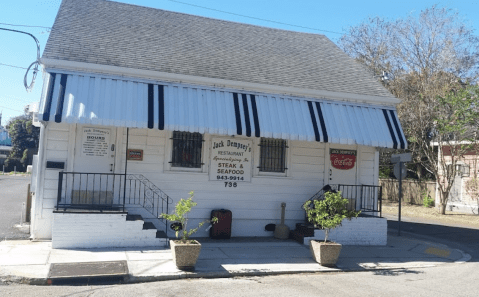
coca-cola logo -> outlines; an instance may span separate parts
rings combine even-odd
[[[344,170],[348,170],[354,168],[356,161],[356,151],[350,150],[343,150],[331,149],[330,154],[331,165],[335,168],[337,169]]]

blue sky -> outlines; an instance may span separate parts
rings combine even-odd
[[[368,17],[380,16],[391,20],[417,13],[435,4],[456,10],[469,26],[475,29],[475,33],[479,36],[479,0],[449,0],[441,1],[419,0],[382,1],[374,0],[344,0],[340,1],[322,0],[244,0],[240,1],[206,0],[118,0],[121,2],[209,17],[276,28],[322,34],[335,41],[351,26],[355,26]],[[2,124],[5,125],[10,118],[22,114],[24,106],[29,103],[39,101],[43,84],[41,74],[38,75],[32,92],[27,93],[23,85],[23,79],[26,69],[10,67],[12,66],[27,68],[36,58],[36,48],[35,43],[31,37],[23,34],[8,32],[0,30],[0,110],[3,114]],[[36,36],[40,42],[42,52],[48,38],[48,29],[35,27],[15,27],[4,24],[52,27],[61,0],[1,0],[0,7],[0,28],[15,29],[28,32]],[[265,19],[277,22],[276,23],[259,20]],[[253,18],[242,17],[238,15],[245,15]],[[225,11],[233,14],[220,12],[215,10]],[[205,9],[200,7],[206,7],[214,10]],[[291,24],[299,27],[284,25]]]

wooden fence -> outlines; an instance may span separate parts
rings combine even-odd
[[[402,186],[403,192],[403,197],[402,202],[413,204],[422,204],[424,195],[428,195],[435,201],[436,188],[436,184],[434,181],[426,182],[420,182],[413,180],[403,180]],[[399,182],[394,179],[379,179],[379,185],[383,187],[382,196],[383,200],[392,201],[398,201]]]

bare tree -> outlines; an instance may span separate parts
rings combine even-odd
[[[419,164],[418,173],[424,168],[434,176],[440,187],[441,205],[440,211],[443,215],[456,171],[456,163],[467,148],[462,146],[453,146],[453,156],[444,156],[444,150],[437,150],[442,146],[433,144],[452,145],[452,141],[457,144],[473,141],[464,130],[469,131],[475,125],[463,121],[452,111],[460,109],[464,116],[473,107],[477,108],[477,88],[468,88],[479,80],[479,39],[460,17],[457,12],[449,9],[433,6],[417,14],[392,21],[388,21],[379,17],[371,18],[356,26],[350,28],[348,33],[340,38],[339,45],[344,51],[371,70],[371,75],[378,75],[385,71],[394,75],[394,80],[382,83],[397,97],[403,100],[398,106],[398,113],[415,163]],[[449,126],[441,126],[437,123],[448,120]],[[465,100],[470,103],[464,105]]]

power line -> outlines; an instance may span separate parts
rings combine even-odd
[[[26,89],[27,92],[30,92],[33,88],[37,74],[39,70],[40,62],[40,45],[38,40],[35,36],[30,33],[22,31],[12,29],[4,28],[0,28],[0,30],[9,31],[11,32],[24,34],[28,35],[33,38],[36,44],[37,50],[37,59],[32,63],[30,65],[27,69],[27,70],[24,76],[24,85]],[[27,79],[28,73],[31,69],[33,70],[33,74],[32,79],[30,84],[27,83]]]
[[[11,110],[19,112],[25,112],[23,111],[18,110],[3,106],[0,106],[1,108],[5,108]]]
[[[51,29],[51,27],[39,26],[28,25],[14,24],[4,23],[0,23],[0,25],[16,26],[17,27],[27,27],[40,28]]]
[[[324,30],[308,27],[297,25],[282,22],[266,19],[254,17],[249,16],[230,12],[220,10],[197,5],[174,0],[166,0],[168,1],[178,3],[195,7],[209,10],[228,14],[257,20],[269,22],[284,25],[295,27],[312,30],[331,33],[336,34],[344,34],[342,33],[332,31]]]
[[[28,68],[17,66],[7,64],[1,63],[0,64],[0,65],[5,66],[16,68],[23,69],[28,69]]]

